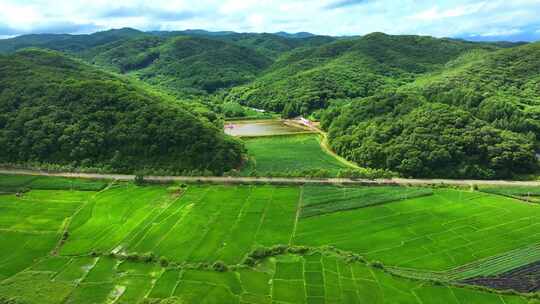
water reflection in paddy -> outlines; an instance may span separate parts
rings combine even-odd
[[[260,136],[280,134],[291,133],[296,133],[305,131],[304,129],[287,125],[283,121],[275,120],[270,120],[268,121],[250,121],[228,122],[225,125],[225,133],[234,136]]]

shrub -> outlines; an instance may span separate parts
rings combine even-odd
[[[362,179],[368,179],[391,178],[397,175],[389,170],[382,169],[360,168],[362,169],[343,169],[339,171],[337,177],[341,178]]]
[[[163,257],[161,257],[159,261],[161,267],[162,265],[162,267],[166,267],[169,265],[169,261],[165,258]]]
[[[299,255],[306,254],[309,250],[309,248],[302,246],[294,246],[296,247],[292,247],[288,248],[289,253],[296,254],[301,254]]]
[[[139,173],[140,174],[136,174],[134,180],[135,185],[136,185],[140,186],[144,184],[145,180],[144,179],[144,175],[143,175]]]
[[[382,262],[378,261],[373,261],[375,262],[370,263],[370,267],[371,266],[378,269],[384,269],[384,266]]]
[[[246,257],[243,263],[248,266],[252,267],[256,265],[257,260],[249,256],[247,257]]]
[[[226,272],[228,269],[227,265],[224,262],[220,261],[216,261],[212,266],[212,267],[215,271],[222,272]]]
[[[151,263],[157,260],[153,253],[146,253],[140,256],[139,255],[139,260],[146,263]]]
[[[249,258],[250,257],[254,259],[262,259],[268,256],[268,249],[263,247],[259,247],[261,248],[257,248],[249,254]]]

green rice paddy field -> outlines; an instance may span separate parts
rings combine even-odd
[[[255,174],[263,176],[284,174],[297,176],[306,175],[301,173],[306,171],[323,169],[330,175],[335,176],[341,169],[345,169],[349,168],[334,157],[323,150],[320,145],[318,134],[304,134],[302,135],[272,136],[266,136],[250,138],[244,138],[249,157],[249,162],[242,172],[245,175]]]
[[[500,195],[462,190],[395,187],[279,186],[221,185],[189,185],[184,189],[169,185],[136,186],[132,184],[26,177],[0,176],[0,220],[0,303],[70,303],[408,303],[505,304],[534,302],[532,294],[505,294],[461,285],[457,280],[499,273],[540,260],[540,206]]]

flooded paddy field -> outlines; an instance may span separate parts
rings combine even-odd
[[[270,136],[274,135],[287,134],[303,133],[307,132],[311,132],[309,129],[290,125],[281,120],[256,120],[252,121],[239,121],[229,122],[225,123],[225,133],[232,136],[243,137]]]

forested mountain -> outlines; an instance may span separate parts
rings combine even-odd
[[[478,118],[486,121],[499,128],[523,133],[530,132],[540,135],[540,43],[536,43],[503,50],[489,54],[482,52],[471,52],[448,64],[446,68],[436,73],[419,78],[416,82],[401,89],[403,91],[411,91],[420,94],[430,101],[440,102],[459,107],[470,112]]]
[[[253,80],[260,72],[271,64],[271,60],[251,49],[218,40],[195,37],[179,36],[167,39],[156,37],[146,37],[115,42],[86,51],[81,55],[90,62],[112,68],[118,72],[131,73],[145,82],[166,88],[172,92],[182,95],[193,93],[211,93],[219,89],[230,87]]]
[[[411,84],[395,89],[380,91],[373,97],[337,102],[323,116],[323,126],[329,130],[332,147],[340,154],[365,166],[395,170],[407,176],[438,177],[473,177],[486,178],[509,177],[517,173],[529,173],[536,169],[535,148],[540,137],[540,44],[536,43],[494,52],[472,51],[447,64],[444,69],[421,77]]]
[[[84,35],[56,35],[52,34],[34,35],[26,35],[10,39],[0,40],[0,53],[10,53],[28,47],[36,47],[61,51],[121,73],[130,73],[148,83],[166,88],[169,92],[183,97],[211,93],[217,90],[229,88],[252,81],[279,56],[294,49],[315,47],[336,41],[331,37],[302,34],[298,35],[221,32],[211,32],[200,30],[143,32],[127,28]]]
[[[284,53],[297,48],[319,46],[336,41],[335,37],[314,35],[309,33],[302,33],[290,34],[283,32],[273,34],[267,33],[240,33],[224,31],[225,32],[211,32],[200,30],[187,30],[183,31],[174,31],[168,32],[164,31],[150,32],[153,35],[167,38],[181,36],[199,37],[203,38],[219,40],[232,43],[255,50],[269,58],[275,59]]]
[[[123,28],[99,32],[87,35],[52,34],[36,34],[24,35],[9,39],[0,40],[0,53],[10,53],[28,47],[36,47],[74,53],[83,51],[93,47],[124,39],[145,36],[149,34],[130,28]]]
[[[482,43],[418,36],[394,36],[378,33],[352,38],[338,38],[301,34],[295,35],[197,31],[143,32],[130,29],[120,29],[88,35],[31,35],[0,41],[0,52],[10,52],[28,46],[57,49],[95,65],[91,66],[55,53],[33,50],[2,57],[0,96],[4,110],[1,115],[2,144],[10,149],[5,151],[1,159],[9,162],[61,160],[63,164],[86,166],[107,166],[121,171],[143,166],[167,167],[166,162],[174,163],[173,170],[203,169],[196,164],[211,164],[211,170],[221,172],[238,166],[243,147],[223,135],[206,117],[215,120],[215,114],[195,101],[202,101],[216,111],[221,111],[221,104],[242,109],[239,104],[280,112],[285,117],[308,115],[321,118],[322,127],[329,131],[330,144],[337,153],[363,166],[389,169],[407,176],[497,178],[529,173],[537,169],[536,151],[540,150],[540,44]],[[107,112],[120,113],[113,122],[127,128],[126,135],[108,127]],[[189,106],[178,102],[162,102],[170,93],[190,101]],[[168,92],[162,95],[149,91],[150,87]],[[195,139],[200,130],[204,144],[199,145]],[[143,134],[142,139],[134,135],[136,127]],[[132,77],[151,85],[144,87]],[[94,113],[89,109],[110,109]],[[102,144],[106,153],[97,153]],[[138,123],[127,126],[127,119]],[[158,127],[144,129],[145,124]],[[61,123],[48,124],[58,119]],[[172,132],[181,129],[187,132]]]
[[[392,36],[379,33],[374,33],[360,38],[340,40],[336,42],[313,48],[301,49],[285,54],[276,61],[267,73],[252,83],[232,90],[228,100],[230,100],[283,113],[287,117],[310,113],[314,110],[327,107],[327,101],[336,98],[353,98],[370,96],[385,88],[396,88],[412,81],[419,75],[443,68],[445,64],[469,50],[481,48],[494,51],[495,46],[448,39],[436,39],[431,37],[411,36]]]
[[[53,51],[29,49],[14,54],[0,57],[0,156],[0,161],[4,163],[26,163],[30,162],[51,163],[76,167],[91,167],[124,172],[128,172],[146,167],[180,173],[196,170],[209,170],[217,174],[239,166],[244,148],[236,140],[224,135],[221,128],[192,111],[185,105],[148,90],[130,80],[124,79]]]
[[[219,39],[237,44],[255,50],[264,55],[272,59],[276,59],[281,55],[294,49],[315,47],[327,44],[336,41],[336,38],[325,36],[288,36],[273,34],[261,33],[263,34],[249,33],[244,34],[236,34],[219,37]]]

